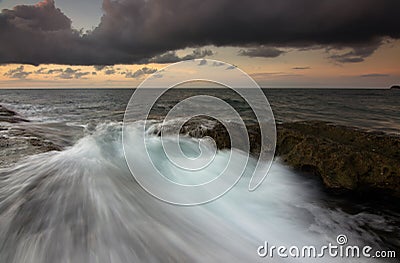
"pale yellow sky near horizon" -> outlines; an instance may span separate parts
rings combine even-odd
[[[381,46],[370,56],[360,63],[338,63],[330,59],[324,49],[318,49],[301,51],[294,49],[283,49],[287,52],[278,57],[270,58],[247,57],[238,55],[239,47],[218,47],[210,46],[204,47],[212,50],[214,54],[205,58],[220,60],[237,66],[251,76],[263,87],[355,87],[371,87],[384,88],[400,82],[400,68],[397,63],[400,59],[400,41],[392,41]],[[108,66],[100,70],[92,66],[46,65],[33,66],[29,65],[13,64],[9,65],[0,65],[0,88],[95,88],[136,87],[148,74],[133,74],[143,68],[154,69],[161,69],[169,64],[123,65]],[[193,49],[188,48],[177,52],[178,56],[191,53]]]

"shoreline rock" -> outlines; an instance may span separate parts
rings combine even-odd
[[[24,119],[19,116],[16,112],[9,109],[8,109],[0,104],[0,122],[16,123],[25,122],[29,122],[29,120]]]
[[[61,151],[63,148],[41,136],[24,128],[24,126],[18,127],[6,125],[5,126],[1,125],[2,122],[14,124],[30,122],[29,121],[20,117],[16,112],[6,108],[0,104],[0,153],[2,157],[0,160],[0,169],[9,166],[26,157],[31,155],[53,151]]]
[[[283,161],[296,169],[307,172],[320,177],[327,188],[342,191],[351,191],[363,195],[370,195],[374,193],[381,193],[400,198],[400,137],[374,132],[368,132],[349,127],[339,126],[328,123],[313,121],[315,122],[303,122],[289,123],[278,125],[277,149],[276,153]]]
[[[390,90],[400,90],[400,85],[394,85],[390,87]]]
[[[350,127],[341,126],[319,121],[307,121],[277,124],[277,138],[275,155],[287,164],[295,169],[314,175],[321,179],[326,189],[341,192],[357,193],[361,195],[371,195],[377,193],[400,198],[400,136],[374,132],[369,132]],[[0,167],[9,166],[17,160],[29,155],[51,151],[60,151],[63,147],[47,139],[37,132],[32,132],[22,127],[0,127],[0,131],[5,131],[4,135],[0,135],[0,153],[5,157],[0,160]],[[197,138],[208,136],[215,140],[218,149],[226,149],[231,147],[229,134],[223,125],[212,120],[212,125],[204,126],[204,117],[189,122],[182,127],[181,133]],[[261,143],[260,130],[258,124],[247,124],[249,136],[251,154],[258,156],[261,150]],[[17,113],[0,105],[0,122],[19,123],[29,121],[19,117]],[[271,147],[267,146],[263,151]]]
[[[400,136],[389,135],[384,133],[370,132],[352,128],[319,121],[300,122],[277,124],[277,133],[276,156],[293,168],[319,177],[327,189],[337,192],[347,192],[356,193],[364,197],[376,193],[389,196],[400,197]],[[213,129],[200,131],[189,129],[184,126],[181,132],[194,137],[210,136],[215,140],[218,148],[223,149],[230,148],[229,136],[222,124],[217,124]],[[249,133],[251,153],[257,156],[260,151],[260,137],[258,124],[247,125]]]
[[[62,148],[51,141],[44,138],[36,134],[30,132],[21,128],[8,128],[5,134],[0,134],[0,153],[2,157],[0,160],[0,169],[10,166],[14,164],[20,160],[26,157],[37,154],[44,153],[52,151],[61,151]]]

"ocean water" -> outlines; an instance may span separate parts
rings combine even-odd
[[[347,126],[388,133],[400,134],[400,92],[393,90],[363,89],[264,89],[275,116],[277,122],[305,120],[318,120],[327,121]],[[16,111],[30,120],[42,123],[61,122],[74,125],[79,124],[98,123],[108,121],[121,121],[128,102],[134,91],[133,89],[94,89],[22,90],[0,90],[0,104]],[[173,89],[162,97],[162,101],[156,105],[155,112],[160,114],[169,110],[177,103],[183,99],[194,95],[203,94],[220,97],[235,107],[242,113],[249,111],[248,106],[232,92],[226,89]]]
[[[346,235],[351,245],[369,245],[375,250],[399,250],[399,212],[395,209],[389,209],[385,206],[362,203],[333,196],[323,191],[319,182],[306,175],[297,173],[277,160],[273,164],[265,182],[254,192],[248,192],[249,174],[245,172],[244,176],[232,190],[214,202],[194,207],[174,206],[155,199],[137,184],[126,165],[121,139],[123,113],[133,90],[0,90],[0,104],[17,112],[32,122],[19,124],[2,124],[1,136],[7,136],[9,130],[17,128],[28,130],[61,146],[63,150],[25,156],[14,164],[0,169],[0,262],[194,262],[264,262],[272,259],[257,256],[257,248],[266,241],[275,246],[312,245],[320,247],[330,242],[336,244],[337,235]],[[399,93],[382,90],[265,90],[278,123],[299,120],[323,120],[367,130],[396,134],[400,133]],[[238,110],[246,122],[254,121],[252,113],[239,97],[223,89],[207,90],[185,89],[168,92],[156,105],[150,116],[157,122],[178,102],[187,97],[204,93],[222,98]],[[167,159],[161,151],[162,143],[158,136],[149,134],[148,148],[156,155],[159,168],[173,176],[183,176]],[[231,155],[226,151],[218,151],[215,164],[202,171],[205,177],[214,175]],[[326,257],[315,262],[393,262],[389,260]],[[276,256],[271,260],[278,262],[311,262],[310,258],[282,259]],[[244,158],[242,152],[232,150],[232,156],[237,159]],[[249,160],[248,169],[254,168],[255,160]],[[129,136],[140,139],[141,134],[132,132]],[[186,141],[188,145],[197,145],[195,141]],[[143,158],[142,153],[137,151],[137,159]],[[144,173],[153,171],[144,167]]]

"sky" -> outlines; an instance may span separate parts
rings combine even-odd
[[[189,59],[216,59],[235,65],[249,74],[263,87],[336,88],[386,88],[400,81],[400,30],[397,19],[400,8],[400,1],[396,0],[183,0],[48,0],[41,1],[24,0],[0,0],[0,88],[79,88],[136,87],[145,77],[170,64]]]

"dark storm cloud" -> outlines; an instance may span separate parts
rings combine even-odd
[[[307,70],[312,68],[308,66],[304,67],[294,67],[291,69],[298,70]]]
[[[45,74],[45,70],[48,68],[43,68],[43,67],[33,72],[36,74]]]
[[[64,79],[73,79],[75,75],[79,70],[74,70],[70,68],[68,68],[63,71],[62,72],[58,77]]]
[[[104,0],[103,5],[104,14],[99,25],[91,32],[84,34],[71,28],[71,21],[55,5],[53,0],[46,0],[32,6],[18,6],[11,10],[3,10],[0,15],[0,31],[2,38],[0,45],[0,63],[24,63],[33,64],[50,63],[78,65],[104,65],[136,63],[146,61],[172,50],[209,45],[222,46],[263,46],[305,48],[315,46],[333,49],[352,48],[348,53],[331,54],[331,59],[340,62],[360,62],[373,53],[379,46],[384,37],[399,38],[398,15],[400,8],[400,1],[396,0],[251,0],[228,1],[222,0]],[[163,61],[173,61],[175,53],[167,53]]]
[[[103,70],[106,66],[107,65],[94,65],[94,68],[98,71],[99,71]]]
[[[203,59],[204,60],[200,60],[198,65],[200,66],[207,65],[207,60]]]
[[[218,67],[226,65],[225,63],[221,62],[214,61],[212,65],[213,66]]]
[[[238,54],[242,56],[254,57],[258,57],[273,58],[280,56],[282,54],[286,53],[286,52],[273,47],[259,46],[261,47],[257,47],[248,49],[243,49],[239,50]]]
[[[194,50],[193,49],[192,53],[181,57],[178,56],[175,51],[170,51],[160,55],[154,57],[148,60],[144,60],[143,63],[161,63],[159,64],[168,63],[173,63],[186,60],[189,60],[202,58],[213,55],[212,51],[208,49],[201,49],[199,48]]]
[[[63,69],[51,69],[49,70],[45,73],[43,74],[50,74],[59,73],[63,72]]]
[[[360,75],[360,77],[388,77],[391,75],[387,74],[373,73],[369,74]]]
[[[18,68],[12,69],[5,73],[4,76],[16,79],[25,79],[33,72],[28,72],[24,70],[24,66],[19,66]]]
[[[351,50],[344,53],[334,54],[330,55],[329,58],[341,63],[356,63],[364,61],[364,60],[375,52],[379,47],[382,43],[384,41],[379,39],[375,39],[365,44],[356,44],[351,47]],[[328,53],[332,50],[335,52],[340,52],[341,47],[331,47],[333,48],[328,48]]]
[[[80,79],[84,77],[85,76],[89,75],[91,73],[89,72],[77,72],[77,74],[76,72],[74,76],[76,80],[77,79]]]
[[[175,51],[170,51],[163,54],[156,56],[155,57],[148,60],[142,61],[145,63],[147,61],[150,63],[174,63],[182,60],[177,56]]]
[[[141,77],[145,75],[152,74],[158,71],[156,70],[158,69],[147,68],[149,67],[144,67],[134,72],[126,72],[125,75],[126,78],[137,78]]]
[[[81,38],[71,30],[71,22],[67,17],[62,14],[60,10],[56,9],[53,1],[49,0],[31,6],[24,5],[18,6],[11,10],[3,9],[0,15],[0,29],[2,40],[0,43],[0,62],[10,62],[35,64],[60,61],[64,60],[66,50],[73,48],[72,43],[72,38],[77,41]]]
[[[46,75],[59,74],[55,76],[61,79],[79,79],[87,75],[91,74],[91,72],[82,72],[82,69],[73,69],[69,67],[65,69],[63,69],[59,68],[46,70],[46,68],[41,68],[33,72],[34,73],[38,75]],[[27,73],[31,74],[31,71]],[[23,70],[23,65],[22,68]]]
[[[112,75],[116,73],[115,69],[111,67],[107,69],[103,72],[107,75]]]
[[[304,75],[298,74],[293,74],[282,72],[264,72],[262,73],[257,73],[251,74],[252,77],[256,79],[265,79],[275,77],[281,78],[282,77],[300,77]]]
[[[229,66],[225,69],[227,70],[231,70],[237,68],[237,66],[233,65]]]
[[[61,78],[62,79],[80,79],[84,77],[85,76],[90,74],[90,72],[82,72],[81,69],[77,69],[67,68],[66,69],[61,71],[61,75],[60,73],[57,77]]]

